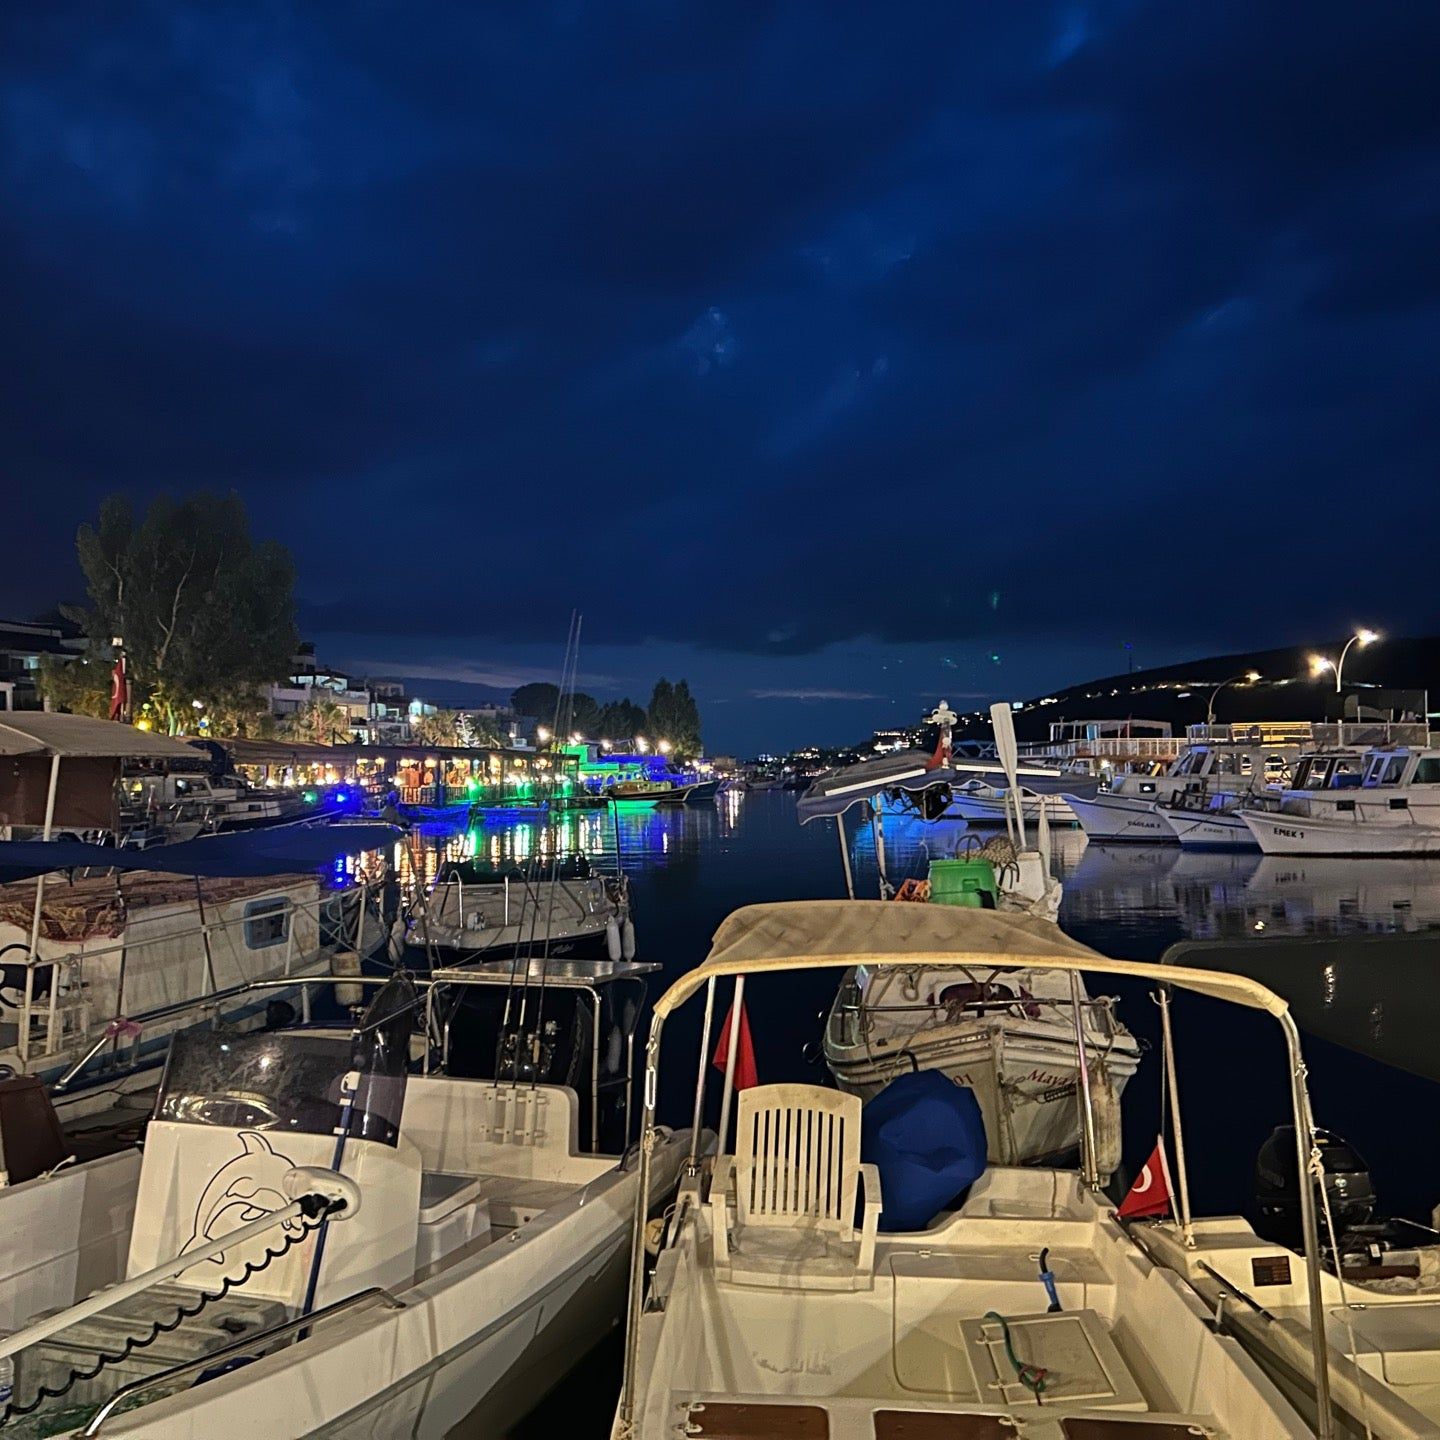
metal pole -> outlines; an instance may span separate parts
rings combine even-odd
[[[30,1013],[33,1001],[33,976],[36,961],[46,875],[42,872],[36,879],[36,890],[28,952],[24,1003],[18,1039],[21,1063],[28,1063],[29,1049]],[[61,758],[57,752],[51,759],[43,833],[43,839],[47,842],[51,840]],[[58,982],[57,969],[52,966],[52,990]]]
[[[1084,1032],[1083,1011],[1079,972],[1071,970],[1069,976],[1075,1036],[1076,1040],[1082,1128],[1082,1175],[1087,1186],[1092,1189],[1100,1188],[1097,1166],[1095,1127]]]
[[[1321,1262],[1310,1151],[1313,1125],[1306,1086],[1307,1072],[1300,1046],[1299,1033],[1288,1010],[1277,1017],[1285,1033],[1290,1069],[1292,1105],[1296,1139],[1302,1226],[1307,1273],[1307,1290],[1316,1400],[1316,1440],[1333,1440],[1334,1430],[1328,1371],[1328,1347],[1325,1331],[1325,1315],[1321,1276]]]
[[[843,815],[836,815],[836,825],[845,880],[847,897],[853,900],[855,896],[854,886]]]
[[[196,874],[194,881],[198,915],[209,986],[209,991],[213,993],[218,988],[213,961],[213,955],[206,917],[203,893],[200,877]]]
[[[642,1126],[639,1144],[638,1184],[631,1240],[630,1275],[622,1385],[618,1417],[622,1435],[632,1433],[637,1382],[639,1336],[645,1280],[644,1268],[646,1224],[653,1150],[655,1145],[655,1112],[658,1081],[658,1059],[663,1016],[652,1015],[650,1035],[647,1042],[643,1094]]]
[[[721,1108],[717,1154],[723,1154],[728,1141],[729,1121],[734,1085],[734,1074],[737,1055],[746,976],[742,974],[736,976],[731,1010],[728,1043]]]
[[[1194,1248],[1195,1243],[1188,1188],[1188,1177],[1179,1104],[1173,1039],[1170,1010],[1170,994],[1168,986],[1162,986],[1159,992],[1158,1003],[1161,1010],[1164,1055],[1169,1103],[1175,1144],[1182,1238],[1186,1248]]]
[[[696,1092],[693,1110],[691,1147],[687,1167],[687,1174],[697,1174],[701,1130],[703,1119],[703,1108],[715,995],[716,980],[713,975],[707,982],[706,998],[698,1063]]]
[[[886,871],[886,862],[883,829],[883,819],[875,803],[870,801],[871,820],[879,878],[880,896],[882,900],[890,898],[890,888]]]

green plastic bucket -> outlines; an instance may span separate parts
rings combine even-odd
[[[983,858],[932,860],[929,865],[930,903],[977,908],[996,908],[998,901],[998,887],[993,866]]]

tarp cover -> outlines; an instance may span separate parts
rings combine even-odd
[[[939,783],[957,785],[974,776],[959,776],[949,768],[928,769],[932,757],[923,751],[907,750],[865,761],[818,777],[800,797],[797,808],[801,824],[817,818],[834,818],[854,806],[889,789],[897,788],[916,793]]]
[[[716,931],[708,959],[676,980],[654,1005],[657,1018],[669,1014],[714,976],[826,967],[921,965],[989,964],[1115,974],[1147,978],[1281,1016],[1288,1010],[1285,1001],[1261,984],[1241,976],[1182,967],[1110,960],[1064,934],[1055,923],[1015,912],[880,901],[828,900],[757,904],[732,912]]]
[[[65,841],[0,842],[0,883],[31,877],[43,873],[81,868],[104,868],[209,877],[250,877],[314,871],[326,867],[340,857],[362,853],[393,843],[403,833],[394,826],[375,824],[321,826],[284,826],[195,839],[175,844],[133,850]]]
[[[861,1159],[878,1167],[883,1203],[879,1226],[882,1231],[921,1231],[985,1171],[987,1160],[987,1141],[980,1107],[974,1092],[933,1069],[898,1076],[864,1106],[862,1113]]]
[[[196,753],[180,741],[115,722],[85,716],[56,713],[23,711],[0,714],[0,755],[41,754],[49,756],[110,758],[114,759],[147,758],[195,761]]]

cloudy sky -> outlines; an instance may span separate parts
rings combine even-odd
[[[79,595],[72,533],[106,493],[233,487],[246,497],[256,530],[294,547],[304,630],[330,659],[458,700],[558,671],[570,609],[584,612],[583,681],[598,695],[644,698],[657,673],[690,677],[717,751],[850,738],[944,696],[957,705],[1025,694],[1136,663],[1327,636],[1358,620],[1415,635],[1436,629],[1440,323],[1440,9],[1416,4],[683,4],[531,0],[520,6],[283,3],[71,5],[55,0],[0,17],[0,448],[9,520],[0,613],[25,616]]]

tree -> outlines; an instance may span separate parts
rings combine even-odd
[[[166,495],[155,499],[138,525],[128,499],[115,495],[103,502],[97,523],[79,528],[77,550],[92,607],[82,619],[93,647],[105,646],[116,636],[123,638],[131,682],[173,734],[193,719],[196,698],[209,708],[223,695],[236,695],[284,677],[298,642],[294,616],[294,570],[288,551],[276,542],[253,543],[243,502],[234,494],[223,496],[200,492],[178,500]]]
[[[648,722],[646,711],[627,698],[609,703],[602,708],[595,727],[597,738],[604,738],[618,745],[633,743],[635,737],[645,733]]]
[[[434,713],[420,716],[412,722],[412,732],[416,741],[423,745],[457,747],[462,744],[460,721],[461,717],[453,710],[438,710]]]
[[[668,742],[674,754],[680,757],[691,758],[703,752],[698,707],[685,680],[673,684],[663,677],[655,685],[648,712],[649,738],[657,745],[663,740]]]
[[[548,726],[553,723],[559,694],[558,686],[547,682],[536,682],[521,686],[512,693],[511,704],[516,714],[536,719],[542,724]]]
[[[284,717],[281,726],[284,733],[290,738],[310,743],[332,745],[349,734],[349,713],[344,707],[320,691],[315,691],[305,705]]]
[[[41,658],[37,680],[39,690],[48,708],[101,718],[109,718],[113,659],[103,654],[93,644],[86,653],[69,659],[49,654]]]

